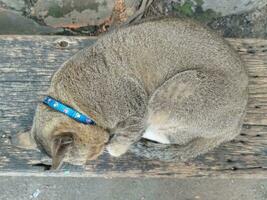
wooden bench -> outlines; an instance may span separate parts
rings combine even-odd
[[[227,39],[241,55],[247,66],[249,77],[249,101],[247,113],[241,134],[237,138],[230,142],[203,156],[198,157],[195,161],[184,163],[168,163],[138,158],[130,154],[126,154],[120,158],[112,158],[106,154],[102,155],[98,160],[88,162],[85,168],[67,165],[65,165],[61,172],[57,172],[58,175],[71,171],[69,175],[86,176],[117,177],[176,177],[180,178],[189,177],[201,177],[205,176],[220,177],[250,177],[267,178],[267,57],[267,40],[253,39]],[[11,140],[17,133],[27,131],[30,129],[36,105],[43,97],[47,88],[49,87],[51,75],[57,70],[60,65],[79,50],[93,43],[96,38],[80,37],[46,36],[0,36],[0,175],[13,174],[33,174],[44,175],[54,173],[46,171],[48,168],[48,160],[42,158],[42,154],[35,151],[25,150],[12,146]]]

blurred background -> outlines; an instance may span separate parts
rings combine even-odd
[[[128,19],[135,18],[157,16],[174,15],[180,17],[189,17],[198,20],[221,33],[225,37],[233,37],[242,38],[246,37],[253,38],[267,38],[267,0],[0,0],[0,34],[24,34],[63,35],[80,35],[95,36],[103,32],[107,31],[110,27],[127,22]],[[143,13],[144,10],[144,14],[140,15],[138,13]]]

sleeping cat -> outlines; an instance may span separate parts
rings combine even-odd
[[[39,104],[36,111],[31,134],[38,146],[43,149],[53,158],[53,168],[57,168],[63,161],[75,164],[84,164],[86,160],[95,159],[106,149],[113,156],[117,157],[129,151],[133,152],[138,155],[153,159],[183,161],[207,152],[222,143],[230,140],[239,134],[247,103],[247,90],[248,78],[242,62],[237,54],[221,37],[192,21],[168,18],[148,21],[119,29],[103,36],[92,46],[82,50],[71,58],[54,74],[47,95],[89,116],[95,121],[96,125],[86,125],[79,123],[65,115],[54,110],[43,104]],[[157,142],[140,141],[141,137]]]

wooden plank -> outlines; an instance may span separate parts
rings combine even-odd
[[[84,176],[110,176],[115,177],[124,176],[135,177],[139,176],[168,177],[193,177],[204,176],[267,177],[267,40],[251,39],[228,39],[231,44],[236,48],[246,63],[249,75],[249,101],[247,113],[241,135],[233,141],[223,145],[212,152],[198,158],[194,161],[183,163],[166,163],[138,158],[128,153],[120,158],[112,158],[105,154],[95,161],[88,162],[84,168],[66,165],[63,170],[70,170],[74,173]],[[0,174],[13,173],[39,173],[47,169],[46,164],[49,164],[50,160],[44,159],[42,154],[35,151],[23,150],[12,146],[10,140],[13,137],[19,132],[23,132],[29,130],[31,125],[34,112],[37,102],[41,100],[46,90],[49,86],[51,75],[57,70],[60,65],[79,50],[93,43],[96,38],[76,37],[46,36],[0,36],[0,156]]]

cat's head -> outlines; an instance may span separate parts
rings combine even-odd
[[[52,157],[52,168],[55,169],[59,168],[63,162],[67,162],[76,165],[84,165],[87,160],[91,160],[95,159],[102,153],[109,138],[108,132],[102,128],[96,125],[85,125],[74,120],[58,112],[56,112],[41,103],[37,108],[30,136],[37,145],[37,147],[43,150]]]

